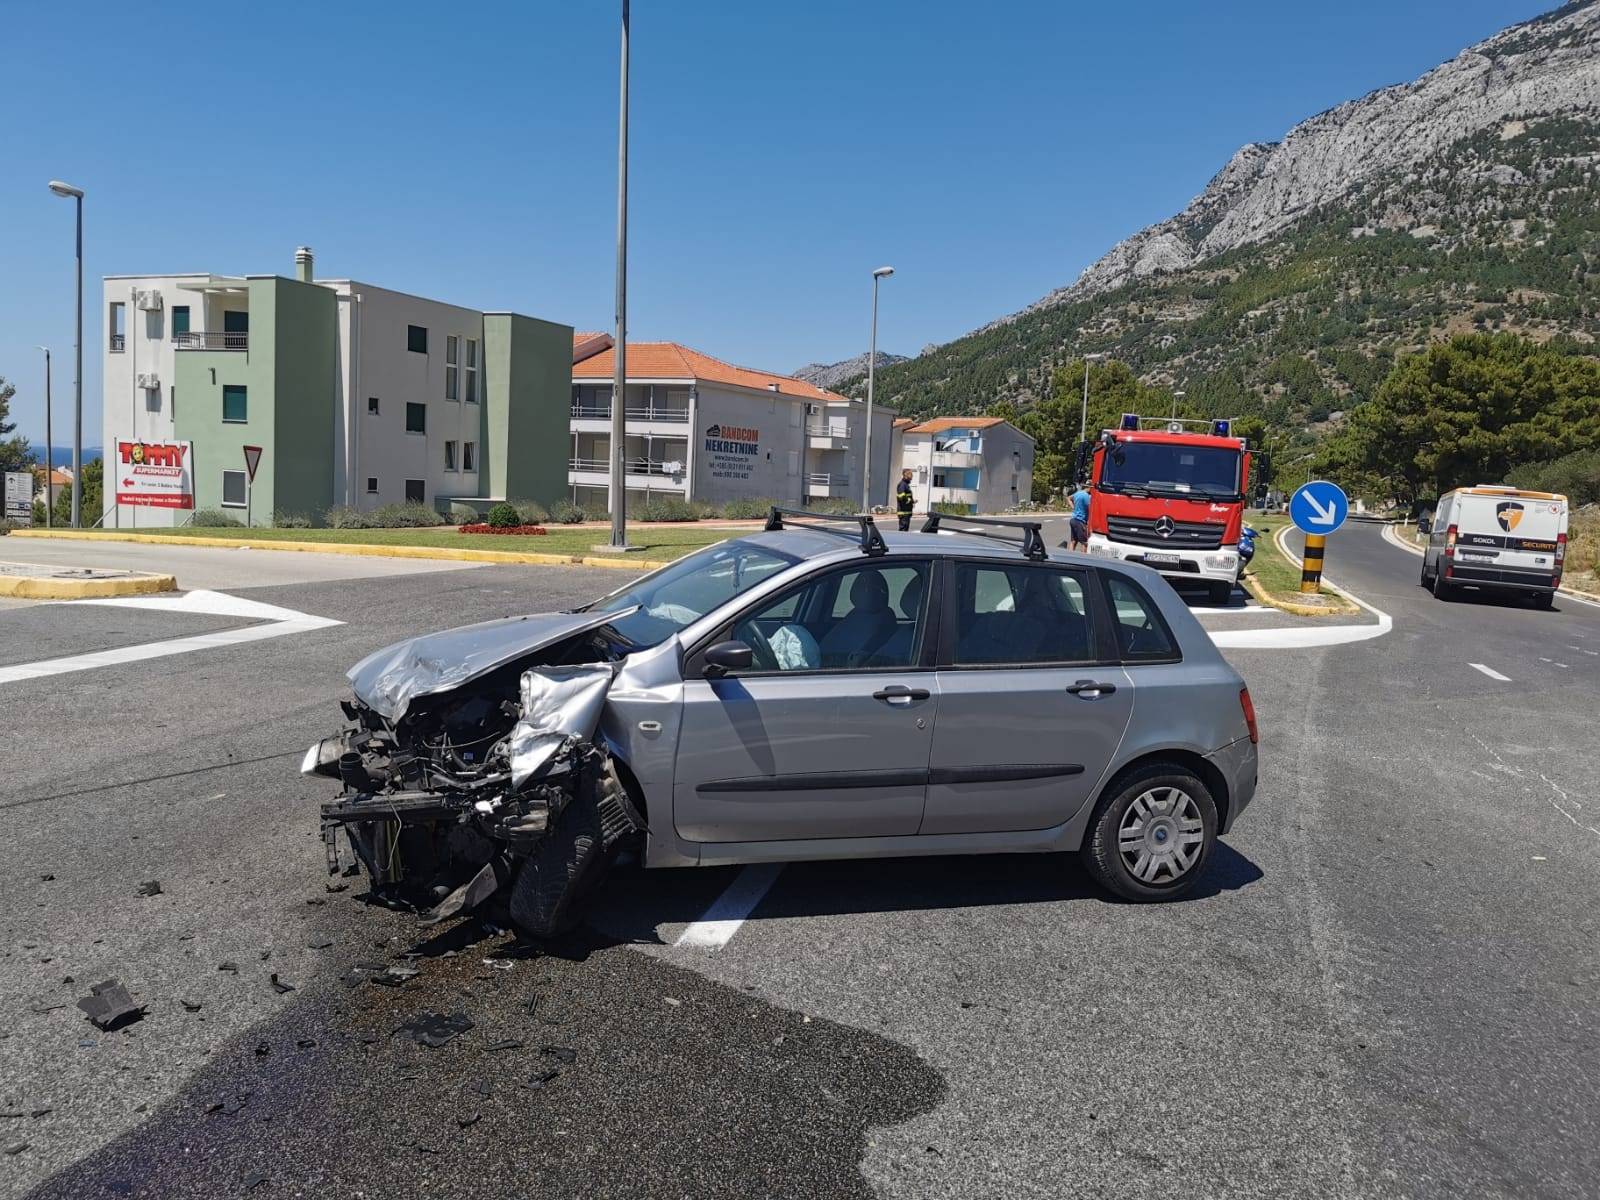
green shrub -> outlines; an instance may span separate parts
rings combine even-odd
[[[196,509],[190,524],[195,527],[216,528],[243,528],[243,522],[228,514],[216,509]]]
[[[853,516],[859,512],[859,506],[844,498],[823,498],[811,502],[806,506],[811,510],[820,514]]]
[[[374,527],[368,515],[348,506],[336,506],[326,511],[324,521],[327,527],[335,529],[362,529]]]
[[[512,501],[521,524],[530,525],[542,523],[549,519],[549,514],[545,506],[536,501],[528,500]]]
[[[1600,501],[1600,450],[1580,450],[1549,461],[1526,465],[1508,473],[1508,482],[1525,489],[1565,494],[1573,508]]]
[[[414,502],[386,504],[365,515],[374,528],[424,528],[437,527],[446,523],[446,518],[428,505]]]
[[[517,508],[509,503],[501,502],[494,505],[490,510],[487,516],[487,524],[494,528],[513,528],[522,524]]]
[[[549,519],[560,524],[577,524],[583,522],[586,518],[585,510],[574,502],[567,500],[559,500],[551,506],[549,512]]]
[[[312,527],[312,520],[308,515],[275,511],[272,517],[272,526],[276,528],[299,529],[307,529]]]
[[[972,515],[970,505],[962,503],[945,501],[939,501],[932,504],[932,510],[942,514],[957,516],[963,516]]]
[[[633,518],[642,521],[677,522],[699,520],[703,511],[701,506],[677,497],[653,497],[634,505],[632,513]]]
[[[728,501],[723,504],[721,514],[724,519],[744,519],[765,518],[769,513],[770,509],[776,505],[777,501],[767,498],[743,498]]]
[[[15,528],[19,527],[9,519],[0,518],[0,536],[4,536],[8,534]]]
[[[451,523],[456,525],[476,523],[480,520],[480,514],[473,505],[456,502],[452,502],[450,506],[449,518]]]

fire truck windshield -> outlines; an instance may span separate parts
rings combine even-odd
[[[1237,500],[1240,496],[1240,452],[1230,448],[1163,442],[1119,442],[1108,449],[1103,458],[1098,484],[1100,490],[1138,495],[1196,496],[1214,500]]]

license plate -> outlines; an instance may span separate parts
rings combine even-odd
[[[1469,549],[1459,548],[1463,557],[1485,560],[1493,558],[1494,554],[1490,552]]]
[[[1145,564],[1152,567],[1178,567],[1181,561],[1179,557],[1175,555],[1147,554],[1143,556]]]

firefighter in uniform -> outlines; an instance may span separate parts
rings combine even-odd
[[[914,505],[912,483],[913,471],[909,468],[904,468],[896,489],[896,508],[898,519],[898,527],[900,531],[909,531]]]

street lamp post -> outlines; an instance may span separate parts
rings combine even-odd
[[[1087,416],[1087,408],[1089,396],[1089,362],[1102,360],[1107,356],[1102,351],[1084,354],[1084,371],[1082,405],[1080,425],[1080,442],[1086,440]]]
[[[48,185],[51,192],[60,197],[74,199],[76,204],[76,327],[75,354],[75,399],[72,468],[73,472],[71,514],[71,524],[74,529],[81,527],[82,467],[82,397],[83,271],[82,266],[83,190],[58,180],[52,180]]]
[[[879,281],[895,273],[891,266],[883,266],[872,271],[873,293],[871,331],[869,349],[865,444],[863,468],[863,511],[870,512],[872,507],[870,497],[872,437],[876,348],[876,336]]]
[[[1176,414],[1178,410],[1180,400],[1187,394],[1185,390],[1180,389],[1173,392],[1173,396],[1172,419],[1176,420]]]
[[[626,309],[627,204],[629,93],[629,0],[622,0],[621,15],[620,88],[618,162],[618,206],[615,295],[614,383],[611,404],[611,456],[609,478],[611,517],[611,550],[627,550],[625,457],[626,443]]]
[[[40,346],[45,355],[46,429],[47,458],[45,484],[45,523],[47,528],[53,527],[53,499],[52,484],[54,468],[53,463],[52,390],[51,352],[48,347]]]

